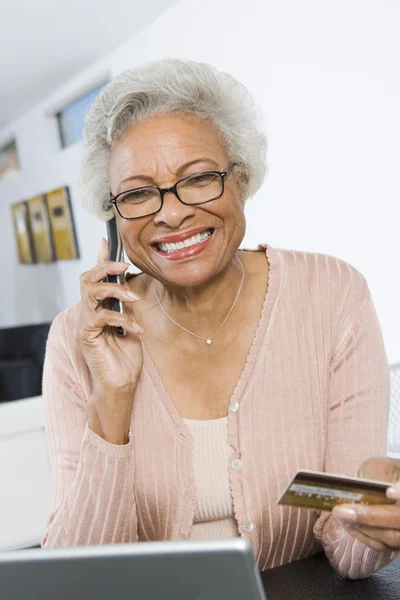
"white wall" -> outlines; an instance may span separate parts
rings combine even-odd
[[[78,299],[78,274],[93,265],[104,226],[85,214],[79,206],[77,183],[81,144],[60,151],[54,120],[46,115],[92,78],[101,77],[108,71],[112,75],[152,59],[172,56],[207,61],[237,76],[252,90],[265,115],[270,147],[270,173],[262,189],[248,205],[248,231],[244,245],[253,246],[262,240],[276,246],[330,253],[349,261],[362,271],[369,282],[382,325],[389,361],[400,361],[400,293],[397,239],[399,226],[400,156],[400,84],[398,74],[400,59],[400,4],[392,0],[336,0],[335,4],[311,0],[248,1],[244,4],[238,0],[183,0],[136,37],[66,86],[0,134],[0,139],[13,132],[17,133],[22,165],[21,173],[0,182],[0,263],[3,290],[0,326],[46,320]],[[64,184],[70,184],[82,257],[80,261],[30,267],[17,265],[9,208],[11,203]]]

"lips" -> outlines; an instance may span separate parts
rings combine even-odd
[[[182,241],[172,242],[159,242],[156,246],[159,251],[167,253],[175,252],[187,248],[191,247],[204,241],[212,234],[212,230],[208,229],[203,232],[196,234],[186,238]]]
[[[160,256],[165,259],[172,260],[180,260],[193,257],[202,252],[211,242],[214,236],[214,229],[212,228],[207,229],[201,228],[197,233],[193,233],[197,230],[192,230],[183,234],[162,239],[169,241],[158,241],[152,244],[153,250]],[[177,237],[180,238],[175,242],[170,240]]]
[[[198,227],[186,232],[169,236],[164,237],[162,238],[158,238],[151,242],[151,246],[155,246],[161,243],[167,243],[180,242],[185,240],[197,234],[202,233],[208,230],[213,230],[213,228],[202,227]]]

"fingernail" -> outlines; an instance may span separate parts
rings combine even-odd
[[[386,496],[391,499],[400,500],[400,486],[397,485],[393,487],[389,487],[386,491]]]
[[[357,519],[357,512],[356,510],[352,508],[344,507],[338,506],[340,507],[336,507],[334,517],[348,521],[356,521]]]
[[[141,298],[130,290],[127,290],[126,293],[127,296],[133,300],[138,300]]]

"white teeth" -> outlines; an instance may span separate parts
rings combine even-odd
[[[203,232],[195,235],[181,242],[173,243],[175,242],[165,243],[159,243],[158,246],[161,251],[167,253],[174,252],[201,242],[208,238],[212,232],[211,230],[207,230]]]

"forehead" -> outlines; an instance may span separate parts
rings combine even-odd
[[[162,115],[131,125],[127,131],[113,146],[110,151],[109,165],[111,178],[126,175],[126,171],[144,170],[151,175],[153,170],[175,172],[183,163],[200,158],[223,161],[226,155],[221,136],[216,126],[208,121],[185,115]]]

